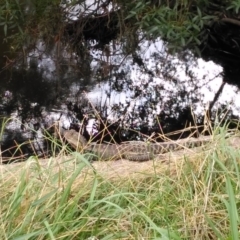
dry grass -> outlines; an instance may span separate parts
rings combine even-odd
[[[239,145],[239,138],[236,137],[226,141],[223,133],[219,138],[214,140],[208,147],[191,150],[184,150],[162,155],[153,161],[143,162],[131,162],[124,160],[105,162],[95,162],[91,165],[80,153],[73,153],[69,156],[61,156],[42,161],[32,158],[24,163],[20,163],[9,166],[1,166],[0,171],[1,176],[0,209],[0,239],[89,239],[93,237],[97,239],[238,239],[239,209],[239,190],[240,183],[239,164],[240,152],[234,147]]]

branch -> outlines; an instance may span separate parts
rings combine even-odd
[[[224,18],[220,20],[223,22],[230,23],[235,25],[240,26],[240,21],[235,19],[228,18]]]

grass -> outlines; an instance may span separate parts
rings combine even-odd
[[[0,169],[0,239],[26,240],[31,239],[102,239],[224,239],[239,240],[240,173],[240,151],[230,146],[222,133],[220,137],[214,141],[208,151],[204,151],[200,154],[187,154],[166,162],[156,161],[150,161],[146,163],[130,163],[135,165],[148,166],[139,171],[125,174],[120,165],[115,165],[111,162],[96,163],[94,167],[79,153],[73,153],[69,156],[59,156],[48,160],[45,165],[39,164],[40,160],[33,157],[14,167],[9,166],[6,170]],[[98,170],[100,165],[110,166],[106,171]]]

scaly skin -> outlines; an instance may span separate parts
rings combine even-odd
[[[197,147],[207,143],[211,140],[211,137],[206,137],[202,139],[183,139],[176,141],[157,143],[133,142],[129,142],[121,144],[102,144],[88,143],[84,137],[74,130],[66,130],[64,133],[64,137],[72,147],[78,151],[89,152],[97,156],[102,160],[119,159],[124,158],[133,161],[145,161],[153,159],[157,154],[161,154],[172,151],[176,151],[185,148]]]

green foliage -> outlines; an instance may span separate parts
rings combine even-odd
[[[3,26],[4,33],[5,37],[4,41],[10,41],[12,44],[12,50],[16,51],[24,46],[27,47],[34,43],[41,38],[45,38],[46,42],[48,42],[49,36],[53,37],[53,34],[55,34],[54,30],[59,23],[59,19],[63,16],[59,6],[61,2],[60,0],[27,1],[11,0],[0,1],[0,26]],[[50,34],[50,36],[47,35]]]
[[[12,30],[16,28],[22,33],[23,32],[22,27],[22,25],[24,21],[24,16],[22,6],[22,4],[18,1],[17,0],[11,1],[5,0],[7,1],[1,2],[0,9],[0,26],[3,26],[4,31],[4,35],[6,36],[12,33],[9,31]]]
[[[186,1],[162,1],[158,3],[151,1],[147,2],[142,0],[137,3],[139,4],[129,4],[129,12],[127,18],[135,19],[136,23],[146,34],[152,38],[160,37],[165,41],[167,45],[173,52],[177,51],[181,51],[185,49],[191,49],[196,53],[200,54],[199,47],[207,38],[209,34],[208,27],[224,18],[235,18],[239,11],[240,4],[239,0],[231,1],[204,0]]]
[[[231,1],[230,5],[227,9],[227,10],[231,10],[235,11],[236,14],[238,14],[240,9],[240,0],[234,0],[236,1]]]
[[[240,7],[239,0],[231,1],[221,1],[221,3],[213,0],[177,1],[161,1],[157,4],[152,1],[141,0],[136,3],[128,2],[124,0],[120,0],[116,2],[120,7],[122,14],[128,22],[128,28],[131,24],[133,30],[136,26],[145,32],[149,36],[155,38],[159,36],[168,43],[169,48],[177,50],[188,48],[196,49],[201,43],[206,35],[205,28],[219,18],[218,10],[227,9],[230,11],[238,12]],[[48,44],[56,35],[60,34],[61,28],[63,24],[64,14],[64,9],[60,7],[61,1],[59,0],[28,1],[10,0],[1,1],[0,6],[0,22],[3,27],[5,36],[14,37],[19,44],[15,43],[15,45],[25,44],[30,45],[38,38],[43,38]],[[65,6],[70,8],[76,6],[77,2],[73,1]],[[121,22],[122,28],[126,27],[125,22]],[[14,29],[14,33],[9,30]],[[80,4],[84,4],[83,0]],[[99,2],[96,0],[96,4]]]
[[[160,37],[167,42],[170,49],[177,50],[181,50],[187,48],[196,48],[200,45],[205,33],[204,28],[205,26],[210,25],[212,21],[217,19],[217,16],[208,13],[207,9],[209,5],[209,1],[204,1],[200,0],[189,3],[189,1],[176,1],[174,5],[162,4],[158,7],[154,6],[149,2],[142,1],[137,4],[133,9],[129,11],[129,14],[127,18],[135,18],[139,27],[152,37]]]

